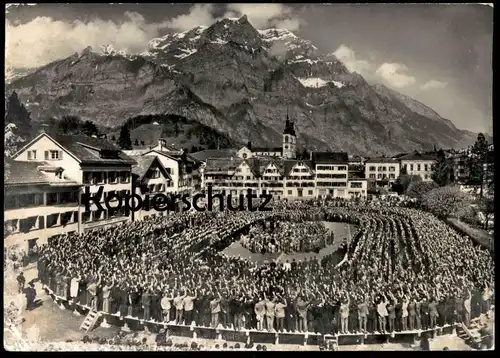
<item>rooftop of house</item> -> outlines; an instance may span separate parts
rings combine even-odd
[[[6,159],[6,163],[7,168],[4,167],[4,184],[7,185],[41,185],[39,184],[58,186],[59,185],[78,185],[78,183],[64,176],[62,178],[58,178],[54,175],[49,174],[48,172],[61,171],[64,169],[57,167],[52,167],[47,163],[19,161],[10,160]]]
[[[398,160],[392,158],[384,157],[375,157],[367,160],[365,163],[394,163],[394,164],[398,163]]]
[[[311,156],[313,164],[346,164],[349,162],[348,155],[347,153],[343,152],[312,152],[312,156]]]
[[[112,142],[102,138],[95,138],[82,135],[57,135],[52,137],[57,142],[82,162],[82,164],[105,164],[114,165],[119,164],[134,165],[135,161],[122,151],[117,145]]]
[[[399,160],[406,161],[433,161],[437,159],[436,155],[434,154],[427,154],[415,153],[411,153],[400,157]]]
[[[237,150],[233,149],[207,149],[209,150],[205,150],[189,154],[194,158],[198,160],[204,162],[208,159],[213,158],[228,158],[236,156]]]

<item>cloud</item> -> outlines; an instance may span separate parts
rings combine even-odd
[[[354,50],[343,44],[334,51],[334,55],[346,66],[348,70],[352,72],[356,72],[360,74],[367,74],[372,70],[373,66],[372,64],[365,60],[357,59]]]
[[[413,84],[416,82],[416,78],[414,76],[410,76],[401,72],[405,72],[409,69],[405,65],[396,63],[384,63],[377,69],[376,74],[380,77],[391,86],[395,88],[403,88]]]
[[[148,42],[153,38],[158,36],[158,31],[168,25],[164,23],[147,24],[143,16],[134,12],[125,12],[125,20],[120,23],[98,19],[86,22],[79,21],[67,22],[55,20],[50,17],[37,17],[29,22],[22,24],[13,23],[7,20],[6,27],[6,68],[34,68],[71,55],[82,50],[89,45],[98,50],[101,46],[111,44],[115,49],[135,53],[147,49]]]
[[[291,8],[283,4],[272,3],[264,4],[254,4],[236,3],[227,5],[227,11],[224,15],[224,17],[240,17],[243,15],[247,15],[249,22],[258,29],[263,29],[275,27],[278,28],[284,28],[291,31],[295,31],[305,24],[305,21],[296,15]]]
[[[213,14],[214,6],[211,4],[196,4],[190,8],[189,13],[180,15],[167,22],[167,27],[179,31],[184,31],[189,30],[198,26],[210,26],[215,20]]]
[[[444,88],[448,85],[446,84],[448,83],[436,80],[433,79],[428,81],[422,85],[420,87],[421,90],[428,90],[435,89]]]

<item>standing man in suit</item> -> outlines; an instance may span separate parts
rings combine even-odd
[[[365,295],[363,299],[358,305],[358,312],[359,330],[364,333],[367,333],[367,316],[369,312],[368,309],[367,296]]]
[[[183,300],[185,324],[189,326],[191,326],[192,323],[194,319],[193,311],[194,307],[194,302],[197,298],[197,293],[193,291],[193,295],[190,295],[190,291],[186,290],[186,294]]]

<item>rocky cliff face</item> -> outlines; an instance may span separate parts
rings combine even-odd
[[[396,152],[446,147],[464,147],[474,140],[469,132],[461,131],[423,104],[379,85],[371,86],[358,74],[352,73],[332,54],[322,54],[311,42],[297,37],[289,31],[280,29],[257,30],[243,17],[239,19],[224,19],[207,28],[202,27],[152,40],[149,44],[149,51],[136,55],[128,55],[107,49],[104,54],[95,53],[89,48],[66,59],[49,64],[29,75],[13,81],[7,90],[16,90],[24,101],[28,100],[32,119],[71,114],[110,127],[116,127],[135,115],[162,114],[179,115],[211,127],[229,136],[232,140],[242,143],[249,141],[260,146],[279,146],[287,112],[295,123],[300,145],[315,149],[345,150],[355,154],[391,154]]]

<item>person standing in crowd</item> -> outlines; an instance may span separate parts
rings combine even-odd
[[[492,293],[490,288],[488,284],[484,283],[481,298],[481,313],[484,314],[489,315],[490,311],[490,300],[492,296]]]
[[[87,289],[89,296],[90,306],[93,311],[98,311],[98,305],[97,292],[101,284],[102,280],[100,272],[98,274],[98,278],[97,283],[95,280],[90,282],[90,283],[87,288]]]
[[[292,295],[287,303],[287,305],[285,308],[285,323],[286,329],[290,332],[295,332],[297,329],[297,313],[296,300],[294,299],[294,295]]]
[[[408,313],[409,300],[407,295],[403,295],[402,300],[402,306],[401,325],[401,331],[405,332],[406,331],[408,330],[408,323],[409,311]]]
[[[105,281],[102,290],[103,303],[103,307],[102,309],[104,313],[110,314],[111,312],[111,291],[115,284],[115,282],[111,281],[110,285],[107,285]]]
[[[386,296],[382,293],[381,297],[378,299],[380,300],[377,306],[377,310],[378,318],[380,333],[386,333],[386,317],[388,316],[387,307],[388,302]]]
[[[211,301],[210,301],[211,321],[211,327],[213,328],[217,328],[219,324],[219,315],[221,310],[220,305],[220,294],[218,298],[216,296],[212,294]]]
[[[437,319],[439,315],[437,309],[437,303],[435,298],[433,297],[432,297],[429,302],[428,306],[429,310],[430,325],[430,329],[434,329],[436,327]]]
[[[238,295],[236,295],[233,291],[233,294],[230,303],[230,310],[233,314],[233,327],[235,331],[240,331],[243,327],[243,298],[242,294]]]
[[[298,330],[301,332],[307,332],[308,327],[308,323],[307,321],[310,302],[305,300],[305,298],[303,294],[299,294],[298,299],[296,303],[297,312],[298,326]]]
[[[169,291],[165,291],[161,301],[162,315],[162,321],[166,323],[170,323],[170,316],[171,304],[173,300],[173,298],[170,293],[167,292]]]
[[[264,297],[261,297],[254,307],[254,310],[257,322],[257,330],[262,331],[264,328],[264,318],[266,311],[266,302]]]
[[[78,311],[76,310],[76,306],[79,294],[79,290],[80,276],[74,276],[71,280],[70,291],[70,295],[72,302],[72,311],[73,311],[75,315],[79,315]]]
[[[285,308],[287,307],[287,303],[285,299],[283,297],[279,297],[275,306],[276,326],[276,330],[279,332],[283,332],[284,328],[285,314]]]
[[[274,331],[275,306],[274,297],[270,299],[269,300],[266,296],[265,301],[267,302],[265,303],[266,309],[265,318],[266,316],[266,329],[271,332]]]
[[[36,299],[36,291],[33,282],[30,282],[25,290],[26,300],[27,300],[26,305],[26,309],[30,311],[34,309],[35,307],[34,303]]]
[[[18,289],[18,293],[23,293],[25,286],[26,279],[25,278],[23,272],[21,272],[17,277]]]
[[[221,312],[222,324],[224,328],[230,328],[231,324],[230,310],[229,305],[229,301],[227,292],[223,292],[222,296],[220,298],[220,306]]]
[[[429,303],[427,297],[424,296],[422,300],[421,301],[421,316],[422,328],[423,330],[427,330],[429,327]]]
[[[186,294],[183,295],[180,290],[177,295],[174,299],[173,304],[174,302],[175,312],[175,323],[180,326],[183,322],[184,297],[185,299],[186,295]]]
[[[471,294],[470,292],[466,292],[464,302],[463,300],[464,310],[463,312],[464,316],[464,323],[467,328],[471,327],[470,326],[471,312]]]
[[[358,313],[359,331],[363,333],[367,333],[367,321],[368,309],[367,296],[365,295],[362,301],[358,304],[357,309],[358,307]]]
[[[349,333],[349,325],[348,327],[349,321],[349,310],[350,302],[349,297],[344,297],[341,301],[340,307],[340,311],[341,333],[345,334]]]
[[[395,325],[396,314],[395,313],[395,304],[396,304],[395,300],[391,297],[388,306],[387,304],[388,319],[389,333],[393,334],[394,333]]]
[[[143,320],[148,322],[151,318],[151,302],[152,292],[150,288],[146,288],[142,294],[141,298],[141,302],[143,310]]]
[[[408,326],[410,331],[413,331],[415,327],[416,313],[416,302],[415,300],[411,300],[408,305]]]
[[[184,299],[183,298],[184,312],[185,324],[189,326],[191,326],[193,322],[194,318],[193,312],[194,306],[194,302],[197,298],[197,294],[198,293],[194,292],[194,295],[191,296],[189,291],[187,289]]]
[[[416,330],[420,331],[422,328],[422,319],[421,306],[421,302],[417,300],[415,300],[415,314],[416,312],[415,319],[415,326]]]

